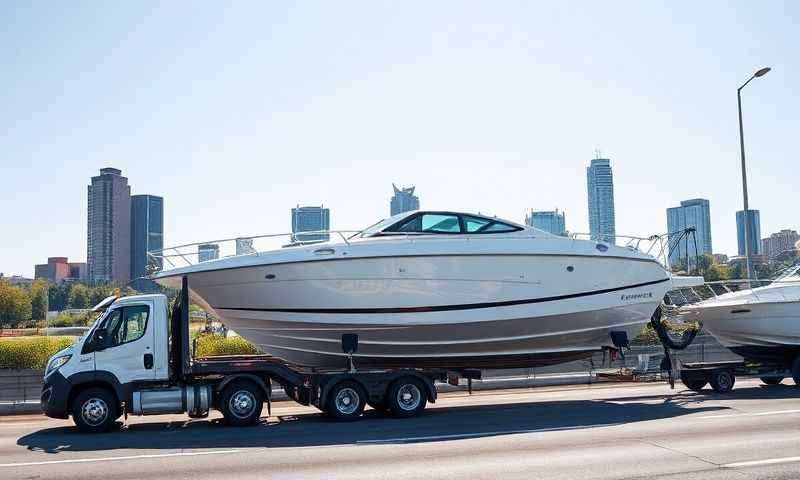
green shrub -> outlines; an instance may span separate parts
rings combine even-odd
[[[73,314],[65,312],[60,312],[57,317],[48,323],[48,326],[55,327],[88,326],[95,317],[97,312],[89,312],[77,314]]]
[[[258,349],[252,343],[241,337],[224,337],[220,335],[215,335],[204,334],[196,336],[196,342],[195,357],[223,356],[224,355],[242,355],[255,354],[259,353]]]
[[[45,337],[41,336],[37,337],[29,337],[4,339],[0,340],[0,368],[23,369],[44,369],[50,357],[60,350],[72,344],[75,339],[74,337],[60,336]]]

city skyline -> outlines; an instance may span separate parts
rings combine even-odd
[[[687,237],[682,241],[669,243],[672,247],[668,253],[668,261],[671,268],[680,265],[687,255],[687,242],[690,256],[709,254],[713,254],[713,248],[709,200],[701,198],[681,201],[679,206],[667,208],[667,233],[674,233],[683,231],[687,228],[695,228],[694,234]],[[697,253],[694,244],[696,240],[697,246]],[[669,240],[677,240],[677,236]]]
[[[390,201],[390,216],[392,216],[409,211],[418,210],[420,207],[419,198],[414,195],[416,186],[398,188],[394,183],[392,185],[394,193]]]
[[[558,236],[566,236],[567,232],[565,220],[565,213],[556,209],[552,211],[537,211],[532,209],[529,216],[526,213],[525,224],[531,226]]]
[[[586,170],[588,204],[589,232],[592,238],[612,243],[616,242],[616,224],[613,171],[609,158],[602,158],[598,156],[592,160]]]
[[[762,242],[760,222],[760,210],[749,208],[747,216],[749,223],[749,242],[747,242],[749,247],[749,254],[752,256],[761,254],[761,246]],[[738,210],[736,214],[737,246],[737,250],[738,256],[744,256],[746,252],[745,247],[745,210]]]
[[[709,198],[715,251],[737,253],[734,213],[742,207],[736,88],[764,65],[773,70],[742,92],[750,201],[761,210],[763,232],[798,229],[791,174],[800,139],[797,134],[800,99],[793,90],[800,79],[800,65],[792,61],[800,34],[794,25],[800,5],[780,2],[767,6],[739,3],[603,5],[584,2],[580,8],[511,2],[487,8],[468,3],[455,10],[444,5],[397,9],[386,5],[214,5],[201,2],[190,9],[177,3],[154,10],[139,4],[70,5],[2,4],[0,55],[8,66],[1,78],[3,150],[1,202],[14,208],[4,218],[0,272],[33,276],[34,265],[53,255],[85,260],[87,218],[85,180],[106,164],[121,168],[138,190],[167,196],[167,245],[286,231],[286,211],[301,197],[304,203],[333,207],[332,228],[356,230],[387,216],[387,184],[416,185],[426,208],[470,211],[521,220],[527,208],[548,209],[555,205],[570,213],[569,230],[588,231],[585,171],[588,154],[599,147],[614,161],[616,233],[644,236],[665,231],[664,210],[688,198]],[[194,30],[168,21],[190,15]]]

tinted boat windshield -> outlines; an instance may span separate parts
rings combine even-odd
[[[427,233],[450,234],[476,234],[503,233],[521,230],[521,227],[504,222],[496,219],[463,214],[444,212],[420,212],[401,220],[394,224],[385,228],[381,232],[394,233]]]

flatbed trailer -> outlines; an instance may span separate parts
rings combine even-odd
[[[792,371],[784,365],[743,360],[741,361],[705,362],[688,363],[681,366],[680,377],[683,384],[688,388],[694,391],[701,392],[708,384],[716,393],[727,393],[732,390],[737,377],[757,377],[766,385],[778,385],[786,378],[792,378]]]
[[[419,368],[358,369],[352,358],[359,345],[357,334],[342,334],[342,352],[349,357],[349,368],[326,370],[295,365],[269,355],[246,355],[200,358],[192,358],[190,346],[188,281],[184,276],[181,291],[170,313],[165,295],[145,295],[106,299],[108,310],[82,339],[50,358],[45,374],[41,402],[44,414],[57,418],[72,417],[79,429],[85,432],[102,432],[111,430],[121,416],[186,413],[193,418],[205,418],[212,408],[222,412],[226,424],[240,426],[258,424],[265,402],[270,410],[272,384],[279,384],[291,399],[303,405],[312,405],[336,420],[354,420],[360,417],[366,405],[396,417],[412,417],[422,412],[428,403],[437,401],[436,381],[458,384],[460,378],[479,379],[481,372],[476,369],[454,370]]]

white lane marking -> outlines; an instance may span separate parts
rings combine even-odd
[[[719,465],[724,468],[737,468],[753,466],[768,465],[788,463],[800,462],[800,455],[795,457],[790,457],[776,458],[760,460],[740,462]]]
[[[241,452],[241,450],[220,450],[218,451],[183,452],[160,454],[149,454],[125,456],[89,458],[71,459],[57,460],[34,462],[25,462],[0,464],[0,468],[7,467],[21,467],[60,464],[117,461],[145,459],[174,457],[228,454]]]
[[[440,440],[460,439],[502,435],[544,432],[570,430],[586,428],[594,428],[620,425],[620,423],[595,424],[560,427],[532,429],[506,430],[500,431],[480,432],[476,432],[456,434],[409,437],[402,437],[383,439],[357,440],[356,444],[370,444],[395,443],[421,441]]]
[[[779,415],[800,413],[800,409],[794,409],[792,410],[768,411],[767,412],[749,413],[723,414],[717,415],[710,415],[698,417],[698,418],[703,419],[730,418],[760,416]]]

